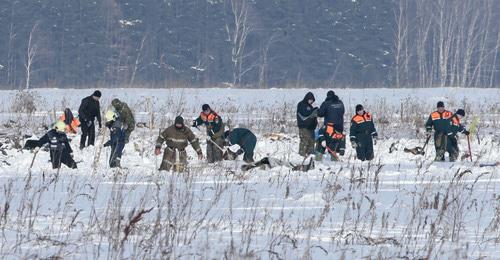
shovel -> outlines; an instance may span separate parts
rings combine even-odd
[[[423,147],[417,147],[409,149],[408,148],[404,148],[404,152],[411,153],[415,155],[425,155],[425,148],[427,145],[431,137],[429,134],[425,142]]]

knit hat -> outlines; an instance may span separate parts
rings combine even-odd
[[[330,89],[327,93],[327,98],[329,98],[335,96],[335,92],[331,90]]]
[[[365,108],[360,104],[358,104],[357,106],[356,104],[355,110],[356,108],[356,112],[361,111]]]
[[[437,108],[444,107],[444,102],[440,101],[437,103]]]
[[[202,107],[202,111],[205,111],[211,108],[210,107],[208,104],[203,104]]]
[[[463,118],[465,116],[465,112],[464,109],[458,109],[456,112],[457,115],[461,115]]]
[[[99,90],[95,90],[93,94],[92,95],[92,96],[99,97],[100,98],[102,94],[101,93]]]
[[[174,121],[176,125],[177,124],[180,124],[184,125],[184,120],[182,116],[177,116]]]

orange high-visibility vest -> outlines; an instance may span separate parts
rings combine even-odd
[[[441,119],[447,119],[451,118],[453,114],[450,112],[446,110],[442,112],[442,114],[437,111],[431,113],[431,117],[433,121]]]
[[[364,115],[360,115],[356,114],[357,115],[353,116],[352,120],[358,124],[365,122],[367,122],[372,121],[372,117],[370,113],[366,112],[365,111]]]
[[[66,125],[66,132],[69,133],[77,133],[77,129],[80,125],[80,121],[75,117],[73,117],[73,119],[69,125]],[[65,119],[65,114],[64,114],[58,119],[64,122],[66,118]]]
[[[345,136],[341,133],[339,133],[334,130],[334,128],[333,124],[329,123],[326,126],[325,134],[326,132],[326,134],[334,139],[341,139]]]

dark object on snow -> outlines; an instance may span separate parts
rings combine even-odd
[[[409,149],[410,148],[404,148],[404,152],[409,153],[411,153],[415,155],[425,155],[425,148],[427,145],[431,137],[431,135],[428,135],[423,147],[417,147]]]
[[[500,162],[495,162],[497,163],[485,163],[478,165],[481,167],[495,167],[500,166]]]
[[[270,157],[264,157],[264,158],[254,163],[242,165],[241,167],[242,171],[247,171],[254,168],[262,166],[267,166],[271,168],[278,166],[284,166],[292,168],[292,171],[301,171],[306,172],[315,168],[314,161],[315,160],[311,157],[308,164],[303,164],[295,165],[289,162],[285,161],[284,161]]]

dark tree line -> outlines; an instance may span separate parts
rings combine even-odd
[[[0,2],[0,86],[7,88],[56,87],[129,86],[167,87],[172,86],[246,86],[251,87],[292,86],[348,86],[359,87],[382,86],[465,86],[490,87],[497,86],[500,79],[498,50],[500,42],[499,24],[500,6],[493,0],[478,1],[432,0],[337,0],[104,0],[98,1],[76,0],[12,0]]]

